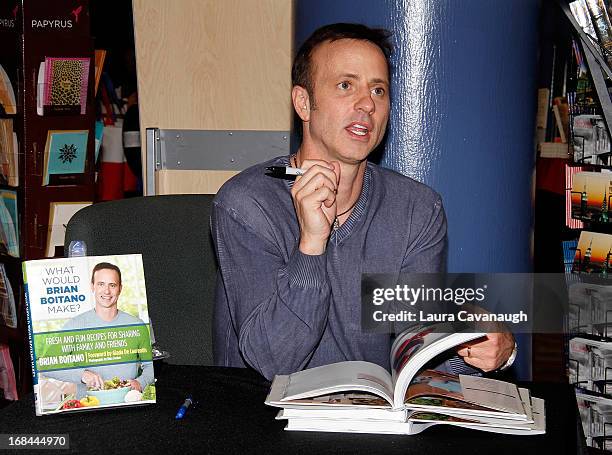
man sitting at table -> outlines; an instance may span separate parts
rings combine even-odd
[[[381,143],[387,126],[390,107],[389,57],[391,48],[386,31],[355,24],[334,24],[317,29],[298,51],[292,69],[292,103],[302,125],[302,142],[296,154],[277,158],[244,171],[226,183],[215,198],[211,223],[220,268],[215,305],[214,330],[215,364],[229,366],[250,366],[270,380],[275,375],[345,360],[366,360],[388,368],[391,338],[388,334],[368,333],[361,330],[361,273],[440,272],[445,269],[446,245],[446,222],[440,197],[428,187],[393,171],[381,168],[367,161],[369,153]],[[513,350],[514,340],[510,333],[492,333],[457,350],[466,363],[488,372],[505,365]],[[268,166],[290,166],[303,169],[305,173],[291,182],[264,175]],[[475,372],[456,357],[442,366],[449,372]]]

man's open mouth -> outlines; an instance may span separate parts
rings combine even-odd
[[[350,125],[346,127],[346,130],[355,135],[362,137],[366,136],[369,134],[370,130],[369,126],[361,123],[351,123]]]

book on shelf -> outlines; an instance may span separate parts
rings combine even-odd
[[[116,255],[34,260],[23,262],[23,269],[36,415],[155,403],[155,392],[149,323],[142,255]]]
[[[501,433],[532,435],[545,432],[544,406],[542,400],[531,397],[529,391],[507,382],[481,377],[451,374],[426,368],[429,362],[451,349],[486,335],[467,331],[451,333],[452,326],[439,324],[416,330],[408,330],[399,335],[392,345],[390,360],[391,374],[382,366],[363,361],[347,361],[313,368],[287,375],[276,375],[265,403],[271,406],[282,408],[276,418],[288,420],[286,430],[410,434],[416,434],[433,425],[448,424]]]

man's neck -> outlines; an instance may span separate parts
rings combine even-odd
[[[98,317],[103,320],[109,322],[113,320],[117,315],[118,314],[118,310],[116,306],[111,307],[107,308],[96,306],[95,311]]]

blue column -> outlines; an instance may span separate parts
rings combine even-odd
[[[298,0],[296,15],[296,48],[316,27],[333,22],[361,22],[390,29],[394,34],[395,53],[393,57],[392,111],[389,136],[381,164],[430,185],[443,196],[449,223],[449,271],[524,272],[531,270],[530,246],[530,230],[532,222],[531,181],[534,162],[533,139],[537,38],[537,0],[514,0],[510,2],[483,0],[442,1],[438,0],[396,1],[346,0]]]
[[[392,107],[388,138],[381,164],[430,185],[442,195],[448,219],[449,251],[448,270],[452,272],[530,272],[532,268],[530,249],[533,211],[531,193],[534,164],[534,137],[537,49],[538,0],[383,0],[298,0],[296,10],[296,49],[316,27],[333,22],[358,22],[389,29],[394,35],[395,52],[392,58]],[[529,357],[521,355],[522,376],[529,376]]]

